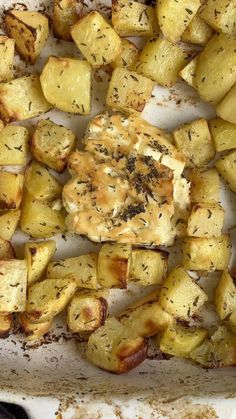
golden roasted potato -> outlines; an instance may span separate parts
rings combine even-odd
[[[225,326],[220,326],[211,338],[206,340],[189,355],[191,359],[205,367],[210,368],[216,368],[236,365],[236,354],[235,350],[236,344],[236,336],[227,330]]]
[[[152,336],[167,328],[171,324],[173,323],[173,318],[168,312],[164,311],[163,307],[159,303],[158,298],[159,290],[157,290],[131,305],[124,311],[118,316],[119,321],[127,327],[137,332],[140,336],[145,337]]]
[[[26,194],[24,197],[22,204],[22,209],[20,223],[21,228],[24,233],[36,238],[47,238],[65,231],[65,224],[64,217],[60,211],[53,209],[51,204],[45,201],[39,201],[30,196]]]
[[[200,14],[201,18],[217,32],[222,32],[228,34],[232,36],[236,36],[236,0],[227,1],[229,0],[207,0],[203,5],[201,9]]]
[[[71,31],[71,35],[76,45],[90,64],[95,67],[105,65],[110,63],[121,53],[121,41],[118,35],[115,31],[99,12],[93,10],[72,26]]]
[[[30,195],[34,198],[38,200],[52,200],[57,198],[61,196],[62,191],[62,187],[54,176],[50,174],[47,168],[44,167],[37,162],[32,160],[26,170],[25,175],[25,181],[24,186]]]
[[[231,255],[231,245],[230,238],[228,234],[224,234],[218,237],[208,238],[197,238],[193,237],[184,239],[182,247],[183,258],[182,261],[184,268],[188,270],[205,271],[226,270],[229,263]]]
[[[158,29],[154,8],[140,3],[138,1],[130,0],[128,2],[125,0],[112,0],[112,23],[115,30],[120,36],[137,36],[152,37]]]
[[[211,37],[213,33],[212,28],[205,23],[203,19],[198,15],[195,15],[186,29],[183,33],[182,36],[182,41],[187,42],[193,44],[202,45],[204,46],[208,41]]]
[[[216,167],[218,171],[225,181],[231,190],[235,193],[236,193],[236,152],[235,150],[220,158],[216,163]]]
[[[107,288],[127,288],[127,284],[128,280],[130,265],[131,253],[131,244],[107,243],[102,246],[98,254],[97,268],[98,270],[98,282],[102,287]]]
[[[116,110],[119,110],[125,112],[138,114],[142,112],[147,102],[150,98],[154,85],[152,81],[144,76],[140,75],[133,71],[132,72],[124,68],[116,68],[113,72],[112,77],[110,82],[106,100],[107,105]]]
[[[58,125],[53,122],[49,120],[42,120],[38,122],[36,130],[33,135],[31,147],[31,152],[35,158],[37,160],[42,163],[59,172],[63,172],[66,166],[69,155],[75,146],[76,142],[76,137],[74,133],[69,129],[60,125]]]
[[[190,123],[182,125],[174,130],[173,134],[174,142],[178,150],[183,153],[187,160],[187,167],[199,167],[203,166],[207,164],[213,159],[215,155],[215,151],[214,146],[208,126],[206,119],[199,119]]]
[[[216,150],[218,152],[224,151],[236,148],[236,124],[233,124],[224,120],[220,118],[216,118],[209,121],[209,125],[212,137],[213,138]]]
[[[57,108],[65,112],[67,112],[86,115],[90,113],[91,107],[91,80],[92,72],[90,64],[84,60],[62,57],[56,57],[50,56],[41,74],[40,79],[43,92],[47,101]]]
[[[0,338],[6,338],[10,335],[9,334],[12,324],[13,318],[12,314],[10,314],[0,313]]]
[[[76,23],[79,18],[80,18],[82,14],[83,4],[83,0],[54,0],[53,5],[53,31],[56,38],[63,39],[67,41],[72,41],[70,30],[71,32],[71,26]]]
[[[191,182],[191,201],[194,203],[202,202],[200,203],[218,203],[220,200],[220,182],[219,175],[216,169],[208,169],[204,171],[200,171],[199,169],[194,169],[188,172],[188,178]]]
[[[25,127],[19,126],[8,125],[0,131],[0,165],[22,165],[26,164],[28,147],[29,145],[29,140],[30,136],[28,131]]]
[[[217,105],[216,110],[217,115],[223,119],[234,124],[236,124],[235,106],[236,104],[236,82],[220,103]]]
[[[14,40],[3,35],[0,35],[0,55],[1,59],[0,64],[0,82],[7,82],[13,79],[13,62],[14,58],[15,42]]]
[[[203,100],[215,104],[219,102],[231,88],[236,81],[236,56],[235,52],[236,46],[236,38],[231,38],[227,35],[222,33],[213,36],[206,45],[203,51],[199,53],[198,57],[196,73],[196,85],[198,93]]]
[[[21,312],[25,311],[26,305],[26,298],[27,276],[27,269],[26,262],[23,260],[11,259],[13,260],[0,260],[0,273],[1,277],[0,286],[0,312],[6,313]]]
[[[132,330],[123,325],[117,320],[114,318],[108,318],[104,325],[90,335],[88,342],[86,353],[86,356],[88,360],[97,366],[105,370],[113,372],[117,374],[127,372],[138,366],[142,362],[146,359],[147,351],[147,344],[144,339]]]
[[[224,220],[225,211],[221,205],[216,203],[214,204],[198,203],[193,206],[188,220],[187,233],[188,236],[197,237],[216,237],[221,235],[223,226]]]
[[[234,334],[236,334],[236,310],[234,310],[229,317],[229,324],[231,329]]]
[[[200,0],[184,0],[180,1],[170,0],[158,0],[156,3],[156,9],[158,21],[160,28],[163,33],[164,37],[173,43],[180,41],[182,35],[196,14],[201,4]]]
[[[186,64],[188,57],[188,55],[179,47],[170,43],[167,39],[158,38],[157,39],[153,39],[148,42],[143,49],[139,57],[137,64],[133,67],[138,73],[153,80],[159,84],[165,86],[170,87],[176,82],[178,75],[180,71]]]
[[[13,247],[10,241],[4,240],[4,239],[0,237],[0,259],[4,260],[15,259],[16,257],[16,255]]]
[[[6,123],[14,121],[19,121],[24,120],[38,116],[49,111],[52,107],[46,100],[43,94],[38,75],[30,75],[15,79],[7,83],[0,84],[0,95],[1,99],[0,106],[0,116]]]
[[[6,30],[10,38],[14,38],[17,51],[24,60],[33,64],[34,64],[41,52],[48,38],[49,34],[49,23],[47,18],[42,14],[38,12],[34,12],[26,10],[16,10],[12,9],[8,10],[5,16],[5,22]]]
[[[160,291],[159,298],[159,302],[163,309],[175,317],[180,319],[187,320],[206,302],[208,298],[205,292],[201,288],[187,273],[182,267],[176,267],[169,275],[165,280]]]
[[[29,287],[28,291],[28,295],[26,309],[27,318],[33,323],[43,323],[51,319],[64,309],[74,294],[77,286],[75,281],[66,278],[62,279],[46,279],[42,281],[38,282]]]
[[[161,284],[166,276],[168,267],[168,253],[160,250],[142,249],[134,249],[131,253],[131,260],[129,274],[129,281],[137,283],[138,285],[147,286],[157,284]]]
[[[0,237],[1,237],[6,240],[11,240],[12,237],[17,227],[18,223],[20,219],[21,212],[18,208],[17,210],[11,210],[6,213],[2,215],[0,215]]]
[[[18,209],[21,203],[23,192],[23,187],[24,177],[22,174],[18,174],[7,172],[0,172],[0,210],[14,209]]]
[[[196,56],[179,72],[179,76],[188,83],[191,87],[196,88],[195,81],[196,74],[197,60],[197,56]]]
[[[208,334],[207,330],[202,328],[188,327],[183,326],[179,324],[175,324],[168,327],[163,333],[160,342],[160,350],[164,353],[175,356],[183,358],[188,358],[191,352],[199,346],[200,346]]]
[[[42,337],[47,333],[48,333],[52,326],[53,320],[51,319],[41,323],[34,323],[30,321],[27,315],[27,313],[20,313],[18,317],[21,328],[23,333],[26,335],[27,341],[31,341],[40,339]]]
[[[50,262],[47,269],[47,276],[55,278],[67,278],[75,280],[78,287],[80,288],[97,289],[97,253],[89,253],[84,255],[83,255],[58,261]]]
[[[228,271],[224,271],[221,276],[215,290],[214,302],[216,307],[216,311],[218,314],[221,320],[223,320],[227,317],[235,310],[236,310],[236,287],[235,283],[233,279],[230,275]]]
[[[27,263],[28,269],[28,286],[37,281],[42,277],[46,269],[48,264],[52,258],[56,250],[56,244],[54,240],[49,240],[42,242],[26,242],[24,245],[24,257]]]
[[[111,65],[114,69],[118,67],[123,67],[129,69],[136,63],[139,55],[139,50],[134,43],[126,39],[121,39],[121,51],[117,56],[111,63]]]
[[[106,300],[103,295],[102,291],[86,291],[79,290],[73,297],[68,307],[67,316],[67,324],[70,331],[74,333],[91,332],[99,328],[104,324],[108,314],[108,304]]]

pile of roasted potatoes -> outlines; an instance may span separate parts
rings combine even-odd
[[[117,373],[127,372],[147,358],[149,336],[153,338],[160,351],[166,354],[191,360],[205,367],[218,367],[236,365],[236,272],[230,269],[231,247],[230,235],[224,231],[225,210],[220,202],[220,175],[232,192],[236,194],[236,0],[183,0],[157,0],[155,8],[135,0],[112,0],[111,21],[97,10],[88,11],[82,0],[55,0],[52,4],[52,13],[50,19],[40,12],[13,8],[4,12],[5,35],[0,36],[0,273],[0,337],[7,337],[16,318],[28,340],[39,339],[51,329],[54,317],[66,308],[68,329],[75,334],[84,334],[88,339],[86,353],[87,359],[99,367]],[[98,253],[89,253],[62,260],[53,260],[57,243],[50,237],[66,233],[65,212],[62,199],[63,186],[57,176],[65,171],[72,152],[77,148],[77,137],[71,130],[48,119],[39,119],[32,135],[25,126],[13,123],[44,115],[53,108],[73,114],[89,115],[91,111],[91,84],[94,70],[103,66],[109,66],[111,74],[106,100],[107,107],[112,111],[139,116],[150,99],[155,84],[169,88],[175,84],[179,76],[197,92],[201,99],[216,106],[216,118],[207,121],[201,118],[178,127],[168,134],[169,140],[183,156],[186,162],[185,178],[191,183],[189,215],[180,237],[182,256],[182,264],[169,271],[168,260],[170,249],[136,247],[128,243],[103,243]],[[51,28],[56,38],[75,43],[81,54],[81,58],[49,55],[40,74],[32,73],[18,78],[14,68],[15,51],[30,65],[36,62],[48,39]],[[219,271],[213,302],[220,323],[212,335],[207,328],[194,325],[194,320],[209,297],[194,278],[214,271]],[[152,292],[128,307],[116,317],[109,317],[109,290],[113,288],[125,289],[133,283],[140,287],[152,286]],[[16,228],[32,238],[24,244],[24,260],[17,259],[13,245]],[[147,39],[144,47],[140,50],[128,37],[141,37]],[[198,47],[195,55],[187,51],[186,43]]]

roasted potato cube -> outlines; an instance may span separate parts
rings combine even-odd
[[[180,319],[187,320],[207,301],[208,297],[198,284],[196,284],[193,280],[182,267],[176,267],[169,275],[163,283],[160,293],[159,298],[159,302],[163,309],[175,317]]]
[[[119,321],[114,318],[110,318],[106,320],[105,324],[92,334],[89,338],[86,354],[87,359],[94,364],[102,369],[116,373],[122,373],[127,372],[136,367],[147,358],[147,344],[142,337],[138,336],[138,334],[120,323]]]
[[[108,314],[108,304],[101,291],[98,292],[94,291],[78,291],[74,296],[71,301],[68,307],[67,316],[67,323],[70,331],[74,333],[91,332],[95,330],[104,325],[106,319]]]
[[[89,63],[95,67],[105,65],[110,63],[118,56],[121,51],[121,41],[118,35],[115,31],[98,11],[91,11],[90,13],[82,18],[76,23],[75,23],[71,29],[71,35],[75,43]]]
[[[141,113],[150,97],[154,86],[153,82],[149,79],[132,71],[122,68],[116,68],[113,72],[111,80],[109,84],[108,94],[106,100],[107,105],[116,110],[131,113]]]
[[[160,343],[160,350],[164,353],[166,353],[170,355],[179,357],[184,358],[188,358],[191,352],[196,348],[201,345],[204,340],[207,337],[208,333],[207,329],[190,327],[185,327],[179,324],[175,324],[170,326],[163,332]]]
[[[97,253],[88,253],[88,254],[49,263],[47,270],[47,276],[55,278],[69,278],[75,280],[78,287],[82,288],[97,289]]]
[[[236,193],[236,152],[235,150],[230,153],[229,154],[222,157],[216,162],[216,167],[218,171],[225,181],[231,190],[235,193]]]
[[[0,82],[7,82],[13,79],[13,62],[14,58],[15,42],[14,40],[7,37],[8,36],[0,35],[0,59],[1,57],[0,64]]]
[[[46,269],[48,264],[52,258],[56,250],[56,244],[54,240],[49,240],[42,242],[26,242],[24,245],[24,257],[27,263],[28,269],[28,286],[37,281],[42,277]]]
[[[35,283],[29,287],[28,292],[28,297],[27,301],[26,310],[27,316],[30,321],[34,323],[43,323],[53,318],[65,308],[74,294],[77,286],[75,281],[66,278],[62,279],[46,279],[42,281]]]
[[[158,27],[155,14],[155,10],[151,7],[140,3],[138,1],[130,0],[128,2],[125,0],[112,0],[112,23],[115,30],[120,36],[138,36],[151,37],[157,31]]]
[[[155,81],[159,84],[165,86],[170,87],[176,82],[178,75],[180,71],[186,64],[188,57],[186,53],[182,49],[175,45],[171,44],[168,40],[159,38],[157,39],[153,39],[148,42],[143,49],[140,55],[135,69],[138,73],[143,75]]]
[[[147,286],[162,283],[167,273],[168,263],[168,253],[160,250],[140,249],[134,249],[131,253],[131,259],[129,275],[129,280],[143,286]]]
[[[126,39],[121,39],[121,51],[115,59],[111,62],[111,66],[115,69],[117,67],[123,67],[129,69],[135,64],[138,58],[139,54],[139,49],[130,41]]]
[[[18,209],[21,203],[23,192],[23,187],[24,177],[22,174],[18,174],[7,172],[0,172],[0,210],[14,209]]]
[[[37,127],[32,139],[31,151],[33,155],[37,160],[55,170],[59,172],[63,172],[66,166],[69,155],[75,146],[76,141],[76,137],[74,133],[69,129],[60,125],[58,125],[53,122],[49,120],[42,120],[38,122]]]
[[[180,40],[182,35],[196,14],[201,4],[200,0],[186,0],[182,1],[168,0],[158,0],[156,3],[156,8],[158,21],[160,28],[163,33],[164,37],[168,39],[170,42],[175,43]]]
[[[155,291],[142,299],[131,305],[123,312],[118,317],[120,322],[131,329],[138,332],[139,336],[146,337],[153,336],[166,328],[173,323],[173,317],[163,309],[163,307],[159,304],[158,299],[159,290]]]
[[[40,339],[42,337],[47,333],[48,333],[52,326],[53,320],[51,319],[41,323],[35,323],[31,322],[28,318],[27,313],[20,313],[18,317],[19,321],[22,331],[26,336],[27,337],[27,341],[31,341]]]
[[[229,317],[229,324],[231,329],[234,334],[236,334],[236,310],[234,310]]]
[[[0,282],[0,312],[8,313],[17,312],[21,312],[25,311],[26,305],[26,298],[27,276],[27,268],[25,260],[19,260],[13,259],[11,260],[0,260],[0,273],[1,277]]]
[[[0,259],[5,260],[13,259],[16,258],[16,255],[13,247],[10,241],[4,240],[4,239],[0,237]]]
[[[0,84],[0,95],[1,99],[0,104],[0,115],[4,122],[20,121],[35,117],[47,112],[51,109],[51,105],[47,102],[43,94],[40,83],[38,75],[30,75],[15,79],[7,83]]]
[[[191,87],[196,88],[195,80],[196,74],[197,60],[197,56],[196,56],[179,72],[179,76],[188,83]]]
[[[11,240],[12,237],[17,227],[18,223],[20,219],[21,211],[19,210],[11,210],[6,213],[2,215],[0,215],[0,237],[1,237],[6,240]]]
[[[38,12],[34,12],[25,10],[16,10],[12,9],[7,12],[5,18],[5,24],[7,32],[10,38],[14,38],[17,51],[22,58],[26,61],[34,64],[41,52],[48,38],[49,34],[49,26],[48,19],[42,14]]]
[[[236,106],[236,82],[220,103],[217,105],[216,110],[217,115],[223,119],[234,124],[236,124],[235,106]]]
[[[27,154],[29,142],[29,132],[25,127],[8,125],[0,131],[0,165],[22,165],[26,164]]]
[[[184,268],[190,270],[210,271],[221,270],[226,270],[230,260],[231,254],[231,246],[230,239],[229,235],[225,234],[219,237],[207,238],[188,238],[184,239],[182,247],[183,258],[182,260]]]
[[[64,217],[61,212],[53,209],[49,202],[41,201],[36,200],[29,195],[25,195],[22,205],[22,209],[20,223],[21,228],[24,233],[36,238],[47,238],[65,231],[65,224]]]
[[[173,135],[175,144],[177,149],[183,153],[187,160],[187,167],[192,167],[196,166],[199,167],[203,166],[207,164],[213,159],[215,155],[215,151],[214,146],[208,126],[206,119],[198,119],[189,124],[185,124],[174,130]]]
[[[224,271],[221,276],[215,290],[214,303],[215,301],[216,310],[221,320],[223,320],[227,317],[235,310],[236,310],[236,287],[235,283],[233,279],[230,275],[228,271]]]
[[[84,60],[62,57],[55,57],[51,56],[44,67],[40,77],[41,84],[43,92],[47,101],[57,108],[65,112],[68,112],[76,114],[82,114],[86,115],[90,113],[91,105],[91,77],[92,73],[90,64]]]
[[[191,201],[194,203],[202,202],[200,203],[218,203],[220,200],[220,182],[219,175],[216,169],[210,169],[203,171],[196,169],[194,169],[188,172],[188,178],[191,182]]]
[[[209,40],[204,49],[198,56],[196,75],[196,84],[198,93],[203,100],[215,104],[219,102],[231,88],[236,81],[236,56],[235,52],[236,46],[236,39],[223,34],[215,35]]]
[[[12,314],[10,314],[0,313],[0,338],[6,338],[10,335],[9,334],[12,324],[13,318]]]
[[[71,26],[76,23],[79,18],[80,18],[82,14],[83,4],[83,0],[54,0],[53,5],[53,28],[54,34],[56,38],[63,39],[67,41],[72,41],[71,34]]]
[[[183,32],[182,37],[182,41],[190,43],[204,46],[212,36],[213,32],[210,26],[208,26],[200,16],[196,15],[195,15],[188,26],[186,30]]]
[[[209,125],[211,133],[212,136],[214,141],[215,147],[217,152],[219,152],[236,148],[236,125],[219,118],[216,118],[209,121]]]
[[[222,32],[228,34],[232,36],[236,36],[236,0],[227,1],[229,0],[207,0],[203,5],[201,9],[200,14],[201,18],[217,32]]]
[[[62,191],[62,187],[59,183],[56,178],[49,173],[48,169],[44,167],[38,163],[36,161],[32,160],[26,170],[25,175],[25,181],[24,185],[29,194],[34,198],[38,200],[52,200],[57,198],[61,195]]]
[[[224,216],[225,212],[220,204],[212,204],[200,203],[193,206],[188,220],[187,233],[188,236],[197,237],[208,237],[208,238],[222,235],[222,231],[224,220]]]
[[[127,284],[128,280],[130,265],[131,253],[131,244],[109,243],[103,245],[100,250],[98,256],[98,281],[101,286],[105,288],[127,288]]]

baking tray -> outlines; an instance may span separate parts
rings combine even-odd
[[[173,358],[165,359],[151,347],[148,359],[136,369],[125,375],[118,376],[99,370],[88,363],[84,357],[85,343],[69,334],[65,327],[63,315],[56,322],[49,336],[35,343],[25,343],[24,338],[16,328],[7,339],[0,341],[1,368],[0,373],[0,400],[21,404],[33,419],[69,418],[107,418],[141,419],[158,418],[214,418],[231,419],[236,418],[236,368],[229,368],[214,370],[204,370],[186,361]],[[143,112],[142,117],[157,126],[171,130],[180,123],[190,121],[200,117],[210,118],[215,116],[214,108],[199,100],[193,89],[179,80],[174,88],[169,90],[156,85],[151,99]],[[93,84],[93,105],[92,114],[88,117],[74,116],[57,111],[50,112],[41,118],[49,118],[72,129],[81,140],[90,117],[105,110],[105,99],[109,77],[109,69],[105,69],[94,71]],[[28,74],[41,71],[48,54],[79,57],[79,50],[71,43],[56,40],[51,35],[35,67],[27,65],[16,56],[15,61],[15,75]],[[55,258],[74,256],[99,249],[99,245],[77,236],[68,235],[56,237],[58,249]],[[227,211],[225,230],[229,229],[234,246],[232,264],[235,263],[236,234],[234,228],[236,217],[236,195],[230,193],[222,182],[222,201]],[[142,290],[133,286],[126,292],[119,290],[113,291],[111,297],[111,310],[114,314],[139,295],[150,292],[150,288]],[[27,7],[32,10],[39,10],[50,15],[50,1],[27,0],[23,3],[16,3],[11,0],[0,0],[1,16],[4,10],[14,5],[18,7]],[[29,238],[18,231],[13,238],[18,257],[23,257],[23,242]],[[110,1],[84,1],[89,7],[97,8],[103,13],[109,15]],[[210,294],[216,283],[216,273],[200,280]],[[171,256],[172,265],[179,262],[178,242]],[[31,131],[36,123],[36,119],[24,123]]]

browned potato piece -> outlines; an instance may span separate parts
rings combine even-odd
[[[46,42],[49,35],[49,26],[48,19],[42,14],[38,12],[34,12],[26,10],[16,10],[12,9],[7,12],[5,18],[5,24],[8,35],[15,40],[16,48],[18,52],[24,60],[34,64],[41,52]]]
[[[33,155],[37,160],[55,170],[59,172],[63,172],[66,166],[69,155],[75,146],[76,138],[75,134],[69,129],[60,125],[58,125],[53,122],[49,120],[42,120],[38,122],[37,127],[32,139],[31,151]]]
[[[21,212],[18,208],[17,210],[11,210],[6,213],[2,215],[0,215],[0,237],[1,237],[6,240],[11,240],[14,233],[17,227],[19,220],[20,220]]]
[[[199,203],[193,206],[188,220],[187,233],[188,236],[197,237],[216,237],[221,235],[224,221],[225,212],[223,208],[220,204],[213,204]]]
[[[142,362],[145,360],[147,353],[147,344],[142,337],[138,336],[137,333],[123,325],[117,320],[114,318],[109,318],[102,327],[90,335],[86,352],[86,356],[88,360],[97,366],[105,370],[113,372],[117,374],[127,372],[138,366]]]
[[[72,41],[70,30],[71,32],[71,26],[76,23],[79,18],[80,18],[82,14],[83,4],[83,0],[54,0],[53,5],[53,28],[54,34],[56,38],[63,39],[67,41]]]
[[[0,313],[0,338],[6,338],[10,335],[9,334],[12,324],[13,318],[12,314],[10,314]]]
[[[236,152],[235,150],[220,158],[216,163],[216,167],[218,171],[225,181],[226,183],[233,192],[236,193]]]
[[[4,240],[4,239],[0,237],[0,259],[2,260],[15,259],[16,257],[16,255],[13,247],[10,241]]]
[[[100,250],[98,256],[98,263],[97,267],[98,271],[98,281],[101,286],[105,288],[110,288],[114,287],[119,288],[127,288],[128,277],[129,273],[130,262],[131,252],[131,244],[109,243],[103,245]]]
[[[15,42],[14,40],[7,37],[3,35],[0,35],[0,59],[1,57],[0,64],[0,82],[7,82],[13,79],[13,62],[14,58]]]
[[[236,0],[208,0],[204,2],[204,3],[201,9],[200,14],[201,18],[216,31],[225,33],[235,37],[236,33]]]
[[[200,203],[218,203],[220,200],[220,183],[219,174],[215,168],[202,171],[195,169],[191,170],[188,174],[188,178],[191,182],[191,201],[194,203],[202,202]]]
[[[129,69],[135,64],[138,58],[139,53],[139,49],[130,41],[126,39],[121,39],[121,51],[117,57],[111,62],[111,66],[115,69],[117,67],[123,67]]]
[[[134,249],[131,253],[131,261],[129,275],[129,280],[143,286],[158,284],[162,283],[167,273],[168,265],[168,253],[160,250],[142,249]]]
[[[27,316],[27,313],[20,313],[18,317],[22,331],[26,335],[27,341],[31,341],[40,339],[42,337],[47,333],[48,333],[52,326],[53,320],[51,319],[41,323],[35,323],[31,322]]]
[[[235,286],[236,281],[231,277],[228,271],[224,271],[221,276],[215,290],[214,303],[215,301],[216,310],[221,320],[223,320],[227,317],[235,310],[236,310],[236,284]]]
[[[0,210],[14,209],[18,209],[21,203],[23,192],[23,185],[24,177],[22,174],[18,174],[7,172],[0,172]]]
[[[201,45],[205,45],[211,37],[213,33],[211,27],[207,25],[204,21],[199,15],[195,15],[187,28],[184,32],[182,36],[182,41],[187,42],[193,44]]]
[[[56,250],[56,244],[54,240],[50,240],[42,242],[26,242],[24,245],[24,257],[27,262],[28,268],[28,286],[35,282],[41,278],[47,266],[54,254]]]
[[[26,298],[27,276],[27,269],[26,262],[23,260],[11,259],[13,260],[0,260],[0,272],[1,276],[0,287],[0,312],[8,313],[17,312],[21,312],[25,311],[26,305]]]

